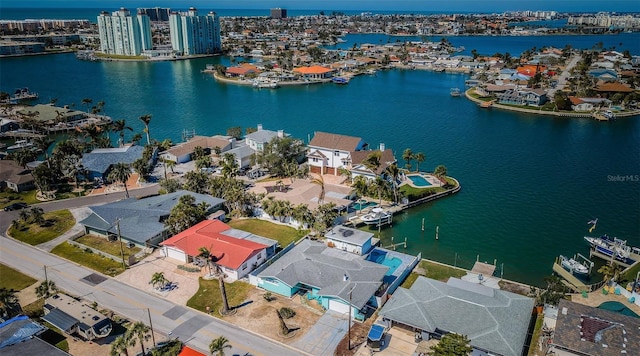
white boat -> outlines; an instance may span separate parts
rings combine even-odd
[[[12,146],[7,147],[7,152],[11,152],[16,151],[27,148],[33,147],[33,143],[29,142],[26,140],[16,140]]]
[[[350,79],[347,77],[333,77],[332,80],[333,83],[337,84],[344,85],[348,84]]]
[[[278,82],[273,80],[255,80],[253,83],[253,87],[259,88],[263,88],[274,89],[278,88],[279,86]]]
[[[364,215],[360,218],[365,224],[370,225],[383,225],[392,223],[393,214],[381,208],[373,208],[370,212]]]
[[[459,97],[461,94],[461,92],[459,88],[451,88],[450,91],[450,95],[454,97]]]
[[[633,249],[634,252],[638,249],[627,246],[626,241],[618,238],[612,238],[607,235],[604,235],[600,237],[591,237],[585,236],[584,238],[591,246],[594,250],[606,256],[611,257],[613,256],[619,260],[629,264],[635,262],[629,258]]]
[[[561,264],[563,268],[572,273],[578,275],[588,275],[589,271],[587,267],[576,260],[572,258],[568,258],[564,256],[560,255]]]

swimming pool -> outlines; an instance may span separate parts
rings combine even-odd
[[[402,260],[397,257],[388,257],[386,253],[375,250],[371,252],[371,253],[367,259],[372,262],[374,262],[389,267],[389,269],[385,275],[388,276],[392,275],[402,263]]]
[[[608,301],[599,305],[598,308],[601,309],[616,312],[624,315],[633,317],[640,318],[638,315],[622,303],[615,301]]]
[[[363,202],[357,202],[352,205],[351,206],[352,209],[357,210],[361,210],[370,207],[378,205],[377,203],[369,201],[365,201]]]
[[[409,178],[416,187],[428,187],[433,185],[428,181],[421,175],[411,175],[406,177]]]

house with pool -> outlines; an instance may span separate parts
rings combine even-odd
[[[287,297],[292,297],[298,294],[310,301],[315,301],[325,309],[347,314],[351,308],[352,319],[363,320],[386,302],[390,293],[396,289],[420,260],[421,256],[413,256],[372,246],[372,234],[339,225],[327,234],[327,242],[322,242],[305,239],[265,268],[256,273],[257,286],[271,292]]]

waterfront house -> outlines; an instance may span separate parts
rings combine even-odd
[[[634,317],[611,311],[576,303],[561,299],[559,303],[555,328],[550,344],[549,351],[554,352],[558,355],[604,356],[615,355],[636,355],[640,349],[640,318]]]
[[[620,82],[599,82],[597,86],[593,89],[596,91],[606,95],[612,95],[618,93],[630,93],[634,91],[633,89],[626,85]]]
[[[373,246],[373,234],[368,232],[339,225],[334,227],[325,234],[325,240],[328,246],[341,250],[353,253],[359,255],[367,254]]]
[[[597,79],[597,80],[608,81],[615,81],[618,79],[618,75],[616,71],[612,69],[593,69],[588,71],[588,75]]]
[[[92,340],[106,337],[111,333],[112,327],[111,320],[105,316],[82,302],[63,294],[59,293],[45,300],[44,309],[45,314],[42,319],[67,334],[77,334],[86,340]]]
[[[592,103],[586,102],[579,98],[574,96],[569,96],[568,98],[570,101],[572,105],[572,109],[577,112],[588,112],[593,111],[594,107]]]
[[[232,78],[240,78],[242,79],[250,75],[257,75],[261,72],[259,70],[255,65],[244,63],[237,66],[231,67],[226,68],[225,75]]]
[[[259,266],[273,255],[278,245],[277,241],[232,228],[219,220],[205,220],[186,230],[160,243],[162,247],[161,254],[187,264],[200,254],[199,248],[203,247],[207,248],[213,256],[214,261],[222,270],[228,280],[234,281],[242,278]]]
[[[368,144],[358,137],[321,132],[315,132],[313,139],[308,144],[308,162],[311,173],[339,175],[339,168],[346,168],[350,166],[352,162],[351,157],[352,152],[365,150],[368,148]]]
[[[381,175],[383,178],[388,167],[398,162],[397,161],[391,149],[386,149],[384,144],[381,142],[379,150],[365,151],[354,151],[350,153],[351,157],[351,166],[350,170],[352,174],[352,179],[358,176],[362,176],[368,180],[372,180]],[[380,164],[375,170],[366,166],[363,162],[372,154],[376,153],[380,155]]]
[[[4,132],[18,130],[19,128],[19,124],[17,121],[2,117],[1,119],[0,117],[0,132]]]
[[[72,123],[77,122],[86,118],[87,114],[84,112],[76,110],[72,110],[66,107],[57,107],[50,104],[38,104],[36,105],[27,107],[17,111],[18,114],[24,116],[30,116],[42,123],[49,125],[60,123]]]
[[[221,209],[224,199],[182,190],[172,193],[149,197],[144,199],[130,198],[106,204],[89,207],[91,214],[79,222],[84,228],[85,233],[97,235],[112,239],[117,239],[119,233],[122,240],[128,243],[144,247],[150,246],[154,247],[170,236],[167,227],[164,223],[174,206],[178,204],[181,196],[192,195],[197,205],[205,201],[209,206],[208,212],[212,213]],[[119,221],[119,232],[116,222]]]
[[[178,144],[160,154],[161,158],[178,163],[183,163],[188,162],[192,159],[191,155],[192,155],[196,147],[201,147],[210,153],[212,150],[219,149],[222,154],[232,148],[234,140],[228,136],[216,135],[211,137],[201,136],[195,136],[186,142]]]
[[[513,104],[517,105],[538,106],[543,105],[546,101],[546,90],[542,89],[532,89],[527,88],[523,89],[518,89],[508,90],[498,96],[498,102],[502,104]]]
[[[293,69],[293,72],[299,75],[305,79],[317,80],[326,79],[330,78],[335,70],[317,65],[312,66],[298,67]]]
[[[255,151],[262,152],[266,143],[277,137],[282,138],[290,136],[291,135],[287,134],[282,130],[275,131],[263,129],[262,124],[258,124],[256,131],[249,134],[245,135],[245,142],[249,147]]]
[[[6,159],[0,161],[0,188],[7,188],[17,193],[34,189],[35,187],[34,180],[30,170],[22,167],[12,160]]]
[[[389,271],[389,267],[365,260],[361,256],[337,249],[328,247],[323,243],[305,239],[258,274],[258,287],[289,298],[299,293],[309,300],[315,300],[325,309],[347,314],[350,308],[352,317],[362,320],[367,312],[367,305],[374,309],[376,293],[382,285],[385,274]]]
[[[378,314],[389,328],[395,326],[413,331],[423,340],[438,339],[449,332],[466,335],[469,339],[475,355],[521,356],[523,352],[530,320],[534,304],[534,299],[455,278],[450,278],[446,283],[420,276],[410,288],[399,287]]]
[[[127,145],[129,146],[114,148],[100,148],[84,154],[81,160],[82,165],[86,170],[85,177],[90,180],[100,179],[106,181],[109,172],[112,166],[118,163],[130,164],[143,157],[144,147],[136,145]]]

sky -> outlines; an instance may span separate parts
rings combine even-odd
[[[594,12],[598,11],[619,12],[640,12],[640,1],[636,0],[530,0],[526,1],[512,0],[449,0],[445,1],[439,0],[2,0],[1,7],[74,8],[103,8],[108,7],[117,8],[122,6],[130,8],[139,7],[188,7],[193,6],[206,9],[263,9],[277,7],[295,10],[356,10],[379,11],[431,11],[454,12],[496,12],[526,10],[553,10],[563,12]]]

